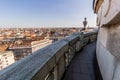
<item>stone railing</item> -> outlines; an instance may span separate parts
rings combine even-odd
[[[48,46],[37,51],[23,59],[15,63],[4,69],[0,71],[0,80],[61,80],[62,76],[63,76],[64,72],[72,59],[76,53],[76,52],[80,51],[81,48],[88,43],[96,40],[97,34],[97,32],[90,32],[88,33],[76,33],[69,36],[64,39],[58,41]]]

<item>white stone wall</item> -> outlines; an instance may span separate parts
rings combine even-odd
[[[101,6],[98,11],[97,15],[98,21],[97,19],[97,24],[100,28],[98,35],[97,44],[97,50],[96,48],[98,62],[100,69],[103,79],[104,80],[120,80],[120,0],[104,0]]]
[[[0,52],[0,70],[1,70],[6,67],[15,62],[13,52],[11,51],[7,51],[3,52]]]
[[[120,38],[119,33],[120,29],[119,26],[114,26],[116,25],[112,26],[111,27],[111,28],[107,28],[107,27],[100,28],[99,34],[98,34],[97,49],[96,48],[97,54],[97,58],[99,65],[100,69],[103,79],[104,80],[120,80],[120,76],[119,78],[120,72],[120,48],[119,50],[120,46],[119,48],[120,44]],[[115,28],[112,27],[117,27]]]
[[[97,13],[97,19],[98,17],[97,23],[100,28],[98,36],[97,45],[97,50],[96,48],[97,53],[97,57],[101,73],[102,73],[103,80],[120,80],[120,0],[104,0]]]
[[[106,45],[107,37],[102,34],[105,34],[106,36],[107,32],[106,34],[107,30],[106,31],[105,33],[105,30],[101,29],[103,30],[100,30],[98,37],[97,46],[97,50],[96,48],[97,54],[97,58],[99,65],[100,70],[103,78],[103,80],[112,80],[114,72],[115,64],[115,57],[106,49]]]
[[[51,44],[52,42],[52,40],[45,40],[45,41],[41,43],[41,42],[37,44],[33,45],[32,46],[32,53],[38,50]]]

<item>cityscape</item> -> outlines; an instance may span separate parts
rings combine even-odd
[[[0,70],[19,60],[33,53],[39,49],[40,49],[51,44],[56,41],[60,40],[76,32],[79,32],[80,29],[78,28],[2,28],[4,29],[0,29]]]
[[[49,45],[59,40],[63,39],[68,36],[74,33],[79,32],[83,28],[4,28],[2,29],[1,27],[0,32],[0,70],[1,70],[15,62],[22,59],[23,58],[29,55],[30,55],[36,51]],[[96,28],[88,28],[87,27],[86,32],[94,30]]]
[[[0,80],[120,80],[120,22],[120,0],[0,0]]]

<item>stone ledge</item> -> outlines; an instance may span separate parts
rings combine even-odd
[[[93,33],[97,35],[97,32],[89,32],[91,33],[82,34],[78,33],[71,35],[70,36],[65,38],[65,39],[60,40],[48,46],[37,51],[23,59],[15,63],[0,71],[0,80],[32,80],[30,79],[35,80],[44,80],[49,73],[57,66],[60,66],[56,64],[61,64],[61,62],[59,62],[65,60],[65,56],[64,58],[65,53],[71,54],[71,52],[68,51],[72,51],[72,54],[76,55],[75,54],[75,52],[80,50],[83,45],[84,44],[78,45],[77,44],[81,42],[82,43],[83,43],[81,39],[85,38],[81,36],[87,35],[88,37],[86,38],[91,38],[89,37],[93,35]],[[62,64],[64,65],[60,65],[63,67],[59,67],[60,70],[64,70],[66,69],[61,69],[67,64]],[[61,78],[62,74],[62,73],[58,73],[58,74]],[[59,78],[56,80],[60,80],[60,78]],[[74,50],[74,51],[71,50],[75,49]],[[86,44],[88,43],[87,41]]]

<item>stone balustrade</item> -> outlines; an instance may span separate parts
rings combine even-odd
[[[76,33],[69,36],[64,39],[58,41],[48,46],[37,51],[23,59],[15,63],[0,71],[0,80],[61,80],[62,77],[67,67],[70,63],[70,62],[76,53],[76,52],[80,51],[81,48],[88,43],[96,40],[97,36],[97,32],[90,32],[86,33]]]

